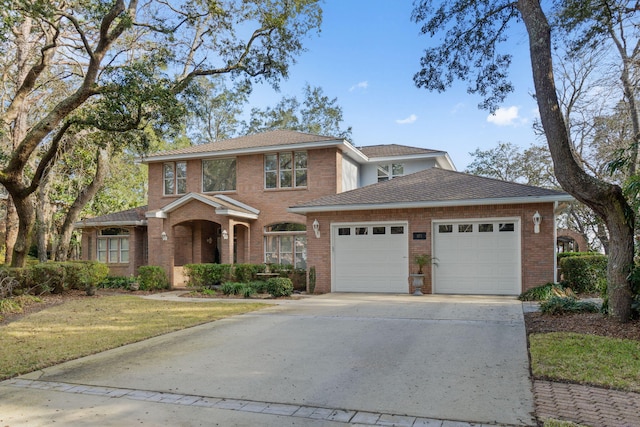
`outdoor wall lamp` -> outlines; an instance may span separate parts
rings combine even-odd
[[[208,244],[212,244],[213,243],[213,239],[214,238],[210,237],[206,239],[206,241]]]
[[[315,219],[312,224],[312,227],[315,234],[316,238],[320,238],[320,225],[317,219]]]
[[[540,215],[538,211],[537,210],[533,216],[534,229],[534,233],[538,234],[540,231],[540,224],[542,220],[542,216]]]
[[[224,240],[228,240],[229,236],[227,230],[222,230],[222,237]]]
[[[168,239],[168,237],[165,231],[162,231],[161,236],[162,241],[167,241]]]

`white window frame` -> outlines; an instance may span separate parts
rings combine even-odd
[[[385,164],[379,164],[377,167],[377,182],[382,182],[390,180],[399,177],[404,176],[404,169],[405,165],[402,163],[387,163]],[[398,167],[402,169],[401,173],[394,173],[394,167]],[[381,177],[381,172],[384,174]]]

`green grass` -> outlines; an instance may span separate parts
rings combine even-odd
[[[555,332],[543,334],[533,334],[529,336],[532,371],[534,376],[553,380],[568,381],[595,385],[628,391],[640,392],[640,342],[633,340],[628,340],[572,333]]]
[[[544,421],[544,427],[587,427],[580,424],[577,424],[572,422],[555,420],[551,419],[549,419]]]
[[[112,296],[97,298],[89,298],[69,301],[26,316],[0,328],[0,380],[46,367],[66,361],[185,328],[239,314],[263,308],[267,305],[261,303],[185,302],[155,301],[132,296]]]

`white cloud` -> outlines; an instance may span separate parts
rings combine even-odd
[[[516,126],[524,124],[527,122],[527,119],[519,116],[519,107],[515,106],[510,106],[512,107],[504,108],[502,107],[497,109],[494,114],[489,115],[487,118],[487,122],[492,123],[498,126]]]
[[[363,89],[363,90],[368,88],[368,81],[362,81],[352,86],[349,90],[351,92],[357,89]]]
[[[396,120],[396,123],[399,124],[403,125],[404,124],[409,124],[413,123],[417,120],[417,116],[415,114],[411,114],[411,115],[404,119],[400,119]]]

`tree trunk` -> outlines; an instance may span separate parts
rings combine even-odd
[[[14,202],[17,214],[20,219],[19,224],[16,243],[14,247],[11,262],[11,267],[24,267],[27,259],[29,247],[31,243],[32,232],[35,221],[35,207],[31,195],[18,199],[14,198]]]
[[[95,195],[102,187],[109,170],[109,146],[99,149],[96,160],[96,171],[91,183],[79,193],[71,207],[69,208],[59,234],[59,243],[57,247],[55,257],[56,261],[66,261],[68,256],[70,243],[73,231],[73,224],[77,221],[82,210],[87,203],[92,200]]]
[[[610,246],[608,269],[609,314],[620,322],[628,322],[631,317],[632,292],[628,277],[633,265],[633,245],[634,215],[619,187],[599,180],[585,173],[576,160],[572,150],[565,122],[559,105],[553,73],[550,27],[538,0],[518,0],[518,6],[529,35],[530,53],[536,97],[542,123],[554,164],[555,175],[563,189],[588,206],[606,223],[609,232]]]
[[[40,262],[45,262],[49,260],[48,252],[51,235],[53,210],[48,198],[48,192],[51,172],[43,180],[41,185],[38,190],[38,196],[36,208],[36,236],[38,251],[38,257]]]
[[[11,196],[9,196],[6,202],[7,204],[7,208],[5,228],[5,265],[11,265],[13,256],[13,250],[17,239],[19,223],[19,219],[16,210],[15,205]]]

